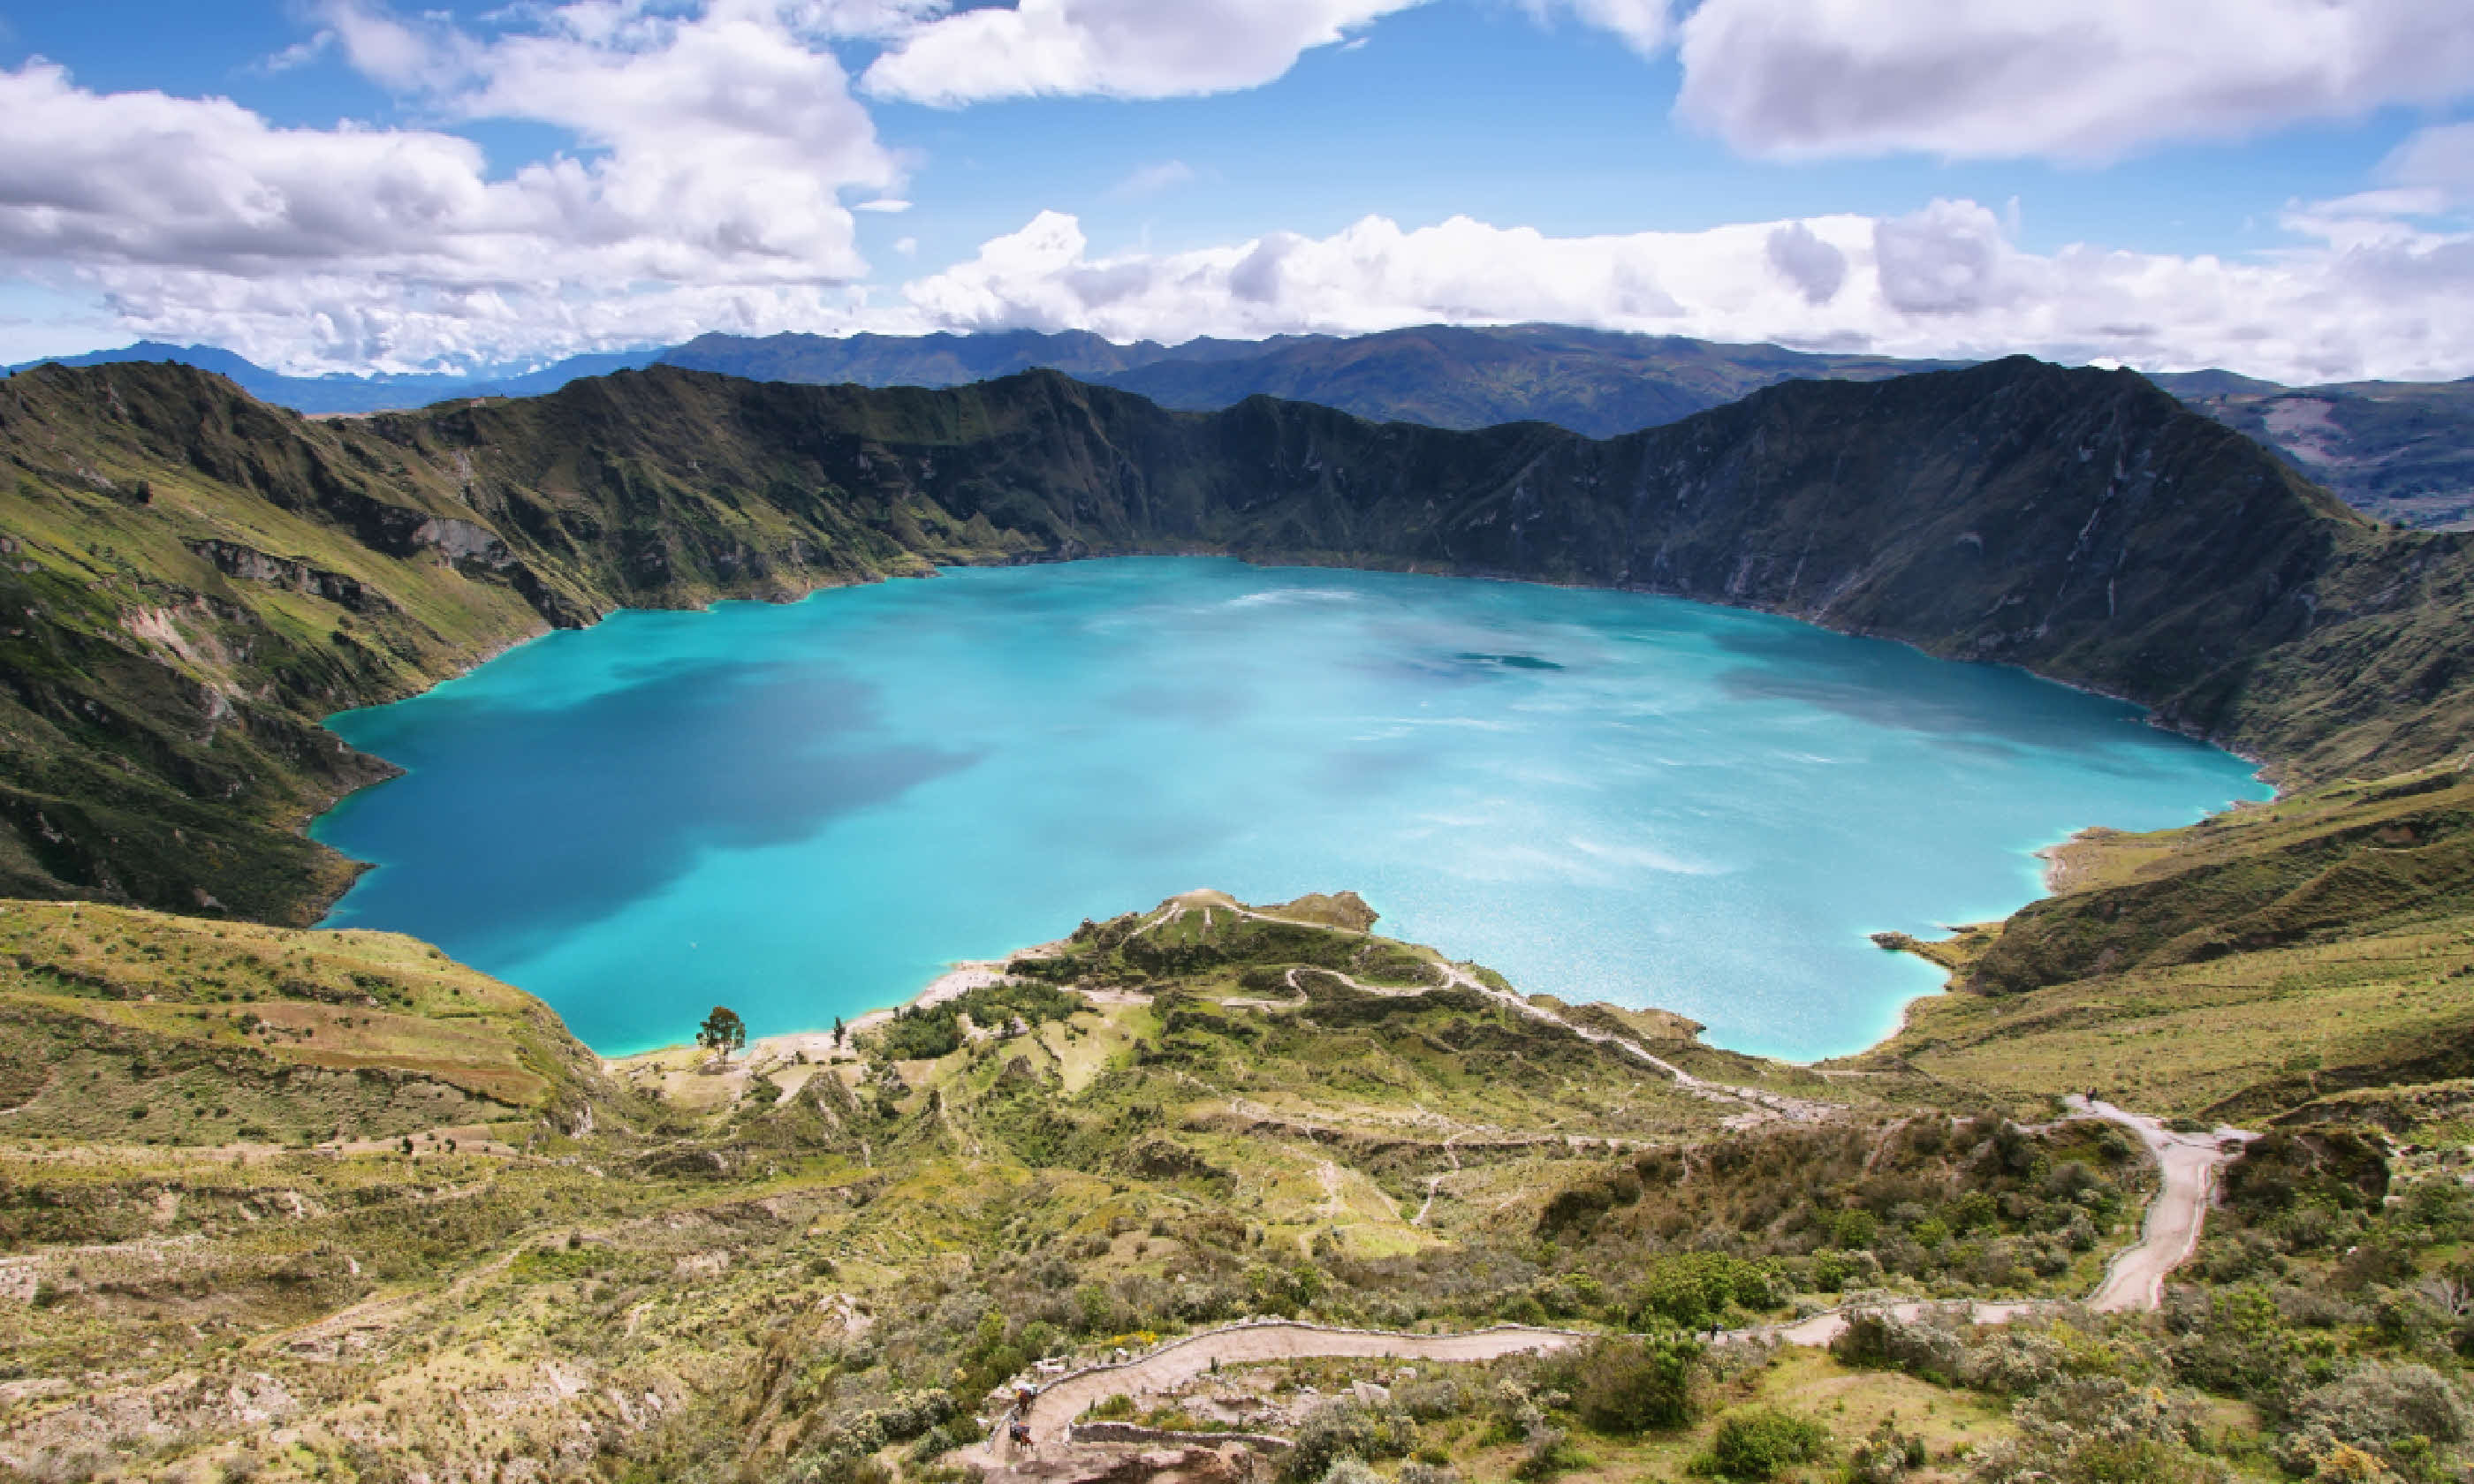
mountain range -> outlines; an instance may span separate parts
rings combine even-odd
[[[830,385],[950,387],[1041,368],[1140,394],[1167,407],[1211,412],[1259,394],[1327,405],[1370,419],[1462,429],[1536,419],[1598,438],[1663,425],[1787,379],[1875,379],[1955,365],[1526,323],[1494,327],[1428,325],[1356,336],[1297,335],[1251,341],[1201,338],[1173,347],[1147,340],[1123,346],[1085,331],[834,336],[789,333],[755,338],[711,333],[671,347],[576,357],[540,368],[505,368],[476,375],[281,376],[218,347],[147,343],[63,360],[68,366],[154,359],[222,372],[259,399],[311,413],[372,413],[473,397],[538,395],[579,378],[660,363],[754,379]],[[2150,376],[2192,407],[2265,443],[2303,473],[2373,517],[2440,530],[2474,523],[2474,383],[2354,382],[2294,389],[2218,371]]]
[[[663,365],[573,383],[550,395],[325,421],[264,405],[221,377],[161,363],[40,369],[0,382],[0,449],[19,472],[0,500],[0,611],[13,616],[0,638],[0,808],[14,835],[0,850],[0,883],[15,894],[94,896],[310,922],[352,869],[297,832],[309,814],[387,771],[317,726],[327,712],[408,695],[546,626],[587,625],[617,607],[692,607],[724,596],[791,599],[818,586],[966,563],[1176,551],[1616,586],[1762,608],[1956,657],[2002,661],[2144,703],[2173,727],[2269,758],[2292,780],[2424,765],[2464,747],[2474,698],[2462,632],[2474,572],[2462,537],[2382,528],[2132,372],[2070,371],[2022,358],[1872,382],[1793,380],[1666,426],[1597,441],[1540,421],[1451,431],[1256,395],[1219,413],[1187,413],[1043,370],[946,390],[762,383]]]

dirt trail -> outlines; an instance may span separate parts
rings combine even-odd
[[[2145,1215],[2141,1240],[2116,1257],[2087,1307],[2099,1311],[2153,1310],[2161,1304],[2164,1278],[2195,1252],[2219,1171],[2256,1134],[2221,1127],[2204,1135],[2170,1132],[2160,1120],[2074,1094],[2064,1100],[2078,1116],[2100,1118],[2128,1128],[2138,1136],[2160,1166],[2160,1185]]]
[[[1166,1392],[1219,1364],[1240,1364],[1311,1357],[1356,1356],[1442,1361],[1478,1361],[1563,1348],[1589,1337],[1572,1331],[1509,1325],[1457,1334],[1423,1334],[1330,1328],[1290,1321],[1247,1322],[1171,1343],[1138,1358],[1077,1371],[1038,1392],[1027,1416],[1035,1441],[1060,1440],[1075,1416],[1110,1396]],[[2114,1257],[2100,1285],[2083,1305],[2098,1311],[2146,1310],[2160,1306],[2164,1277],[2191,1255],[2198,1239],[2219,1171],[2254,1134],[2223,1127],[2205,1135],[2171,1133],[2160,1120],[2074,1095],[2066,1100],[2074,1117],[2105,1119],[2134,1131],[2159,1162],[2161,1185],[2145,1216],[2140,1240]],[[1826,1346],[1847,1328],[1849,1310],[1839,1309],[1789,1323],[1721,1332],[1720,1344],[1761,1340],[1803,1346]],[[1975,1302],[1964,1312],[1977,1325],[2001,1324],[2058,1304],[2058,1300]],[[1926,1300],[1887,1304],[1887,1311],[1906,1322],[1955,1306]]]

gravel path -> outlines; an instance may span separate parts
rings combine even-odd
[[[2152,1310],[2161,1304],[2164,1278],[2195,1252],[2219,1172],[2256,1134],[2221,1127],[2204,1135],[2170,1132],[2160,1120],[2073,1094],[2064,1101],[2080,1116],[2102,1118],[2135,1132],[2161,1168],[2160,1186],[2145,1216],[2141,1240],[2116,1257],[2087,1307],[2099,1311]]]
[[[1242,1364],[1309,1357],[1351,1356],[1438,1361],[1480,1361],[1564,1348],[1589,1337],[1573,1331],[1512,1325],[1449,1335],[1332,1328],[1286,1320],[1242,1324],[1176,1340],[1136,1359],[1075,1372],[1038,1392],[1028,1417],[1035,1442],[1061,1440],[1069,1424],[1086,1408],[1112,1396],[1168,1392],[1219,1364]],[[2074,1117],[2109,1120],[2134,1132],[2161,1166],[2160,1188],[2148,1207],[2139,1241],[2117,1256],[2086,1307],[2099,1311],[2147,1310],[2160,1305],[2164,1278],[2195,1250],[2220,1168],[2255,1135],[2223,1127],[2208,1134],[2175,1134],[2155,1118],[2074,1095],[2066,1100]],[[1791,1323],[1723,1332],[1720,1343],[1768,1340],[1802,1346],[1825,1346],[1846,1329],[1847,1311],[1836,1310]],[[2051,1305],[2053,1301],[1977,1302],[1967,1311],[1973,1324],[2001,1324]],[[1948,1305],[1917,1301],[1889,1305],[1889,1312],[1907,1322]]]

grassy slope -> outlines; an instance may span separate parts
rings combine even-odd
[[[2065,853],[2067,891],[1941,947],[1958,993],[1916,1005],[1902,1035],[1855,1065],[1906,1065],[1975,1090],[2031,1103],[2055,1089],[2094,1086],[2139,1107],[2240,1119],[2264,1117],[2346,1089],[2458,1078],[2474,1069],[2474,785],[2452,764],[2372,783],[2335,784],[2222,815],[2195,827],[2140,835],[2096,832]]]
[[[98,905],[18,902],[0,912],[0,1132],[13,1137],[190,1145],[288,1145],[397,1137],[433,1128],[541,1120],[577,1127],[624,1106],[592,1056],[536,998],[459,966],[429,945],[390,933],[297,931]]]
[[[815,1457],[855,1416],[932,1386],[971,1401],[1032,1357],[1269,1310],[1356,1324],[1662,1323],[1645,1280],[1714,1229],[1764,1262],[1761,1295],[1716,1301],[1740,1318],[1884,1269],[1835,1249],[1841,1210],[1873,1205],[1951,1234],[1883,1246],[1891,1287],[1948,1292],[2073,1292],[2092,1281],[2102,1249],[2063,1246],[2061,1225],[2089,1213],[2119,1241],[2132,1229],[2134,1167],[2122,1141],[2086,1128],[2021,1137],[1854,1091],[1849,1120],[1825,1129],[1719,1129],[1725,1110],[1685,1096],[1641,1065],[1464,993],[1262,994],[1258,986],[1337,964],[1369,978],[1419,978],[1433,955],[1342,925],[1186,916],[1150,946],[1143,914],[1091,927],[1051,975],[1101,989],[1060,1018],[1040,985],[1017,992],[1031,1034],[978,1033],[945,1056],[900,1062],[859,1048],[823,1063],[764,1060],[697,1109],[634,1107],[635,1122],[531,1119],[527,1139],[336,1154],[230,1149],[214,1118],[147,1116],[148,1143],[88,1132],[75,1114],[0,1151],[0,1301],[13,1327],[0,1363],[14,1377],[73,1378],[0,1391],[0,1466],[57,1473],[96,1453],[128,1472],[177,1477],[243,1455],[269,1474],[460,1475],[513,1460],[643,1478],[777,1477],[787,1457]],[[210,1053],[239,1088],[270,1058],[299,1080],[335,1036],[383,1036],[398,1065],[434,1066],[477,1000],[535,1075],[589,1083],[591,1064],[544,1065],[521,998],[384,936],[222,927],[105,908],[12,907],[13,941],[61,961],[25,973],[40,995],[74,969],[88,1020],[145,1029],[150,1104],[181,1103],[182,1055]],[[2004,1429],[1984,1402],[1807,1356],[1725,1383],[1718,1400],[1777,1400],[1836,1417],[1892,1404],[1967,1419],[1979,1438]],[[255,1046],[200,1019],[279,1003],[327,1011],[315,1039]],[[1592,1443],[1617,1478],[1672,1462],[1690,1437]],[[1504,1462],[1503,1445],[1447,1418],[1427,1441],[1471,1468]],[[74,1073],[103,1054],[85,1044],[59,1062]]]

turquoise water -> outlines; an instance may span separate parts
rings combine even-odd
[[[630,612],[525,645],[417,699],[334,717],[332,730],[410,772],[351,798],[315,824],[316,838],[375,863],[327,923],[408,931],[543,997],[606,1055],[684,1041],[710,1005],[737,1008],[757,1034],[810,1028],[908,997],[951,960],[992,956],[1199,886],[1268,902],[1317,890],[1356,889],[1385,915],[1384,930],[1500,969],[1525,991],[1671,1008],[1706,1022],[1716,1044],[1800,1059],[1855,1050],[1891,1030],[1903,1002],[1939,983],[1926,965],[1874,948],[1866,933],[1994,918],[2039,895],[2036,849],[2087,825],[2161,827],[2266,792],[2240,759],[2145,727],[2137,710],[2003,669],[1958,664],[1764,615],[1634,594],[1176,558],[977,570],[697,612]]]

